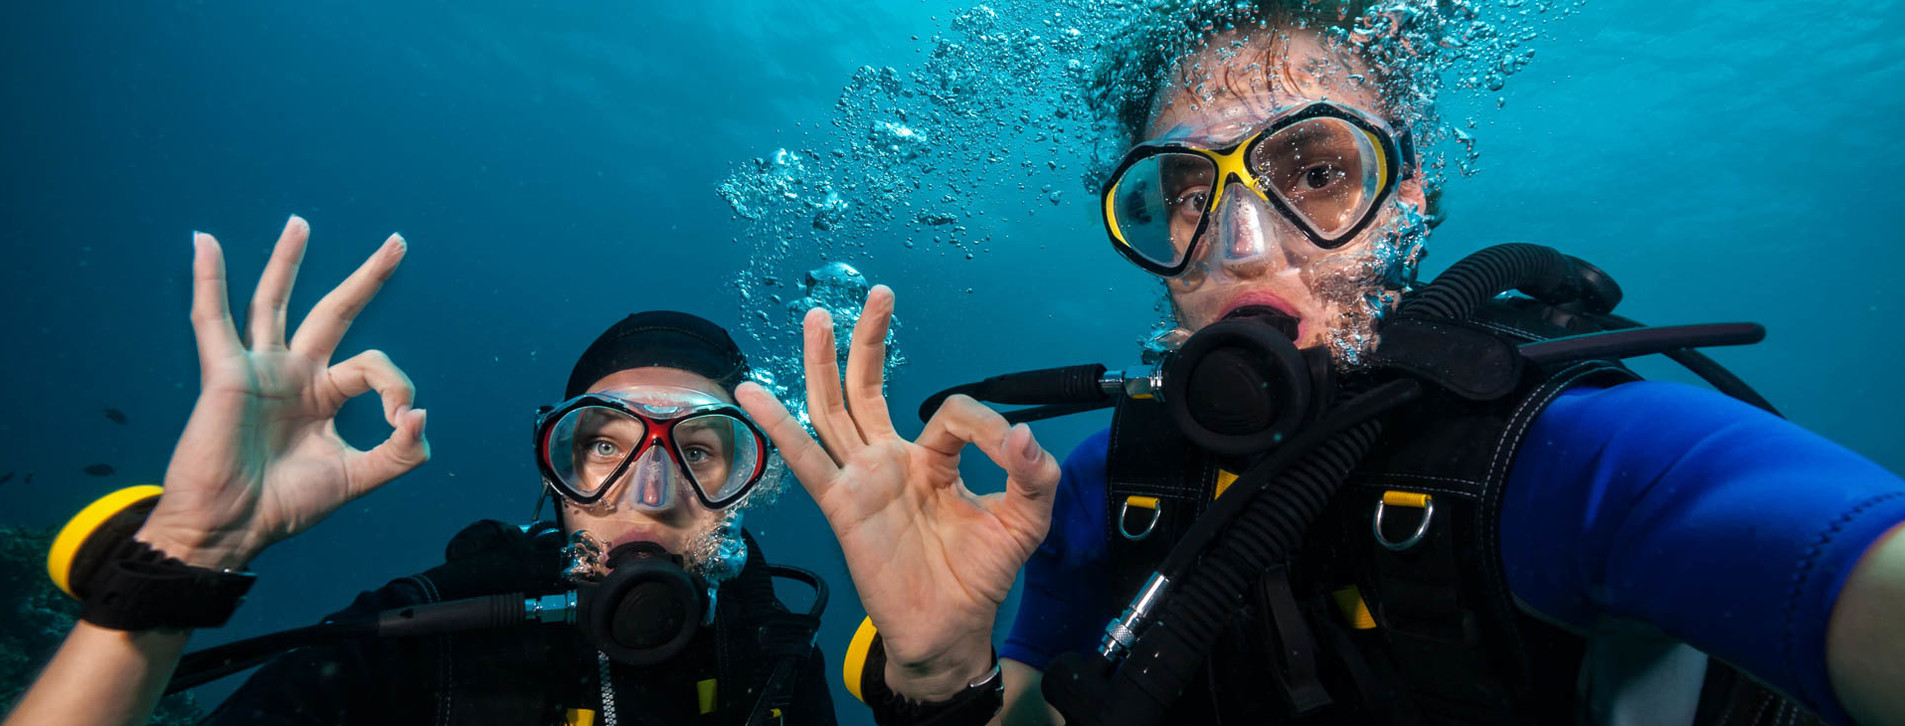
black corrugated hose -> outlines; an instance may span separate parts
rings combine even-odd
[[[1463,320],[1480,304],[1505,291],[1517,290],[1550,304],[1564,304],[1581,298],[1583,292],[1574,260],[1550,247],[1524,243],[1509,243],[1486,248],[1458,261],[1418,294],[1410,297],[1397,312],[1402,315]]]

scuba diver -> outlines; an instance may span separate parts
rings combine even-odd
[[[825,583],[802,569],[768,565],[740,520],[751,495],[771,494],[784,468],[761,431],[732,403],[731,393],[750,368],[725,330],[694,315],[661,310],[630,315],[603,332],[576,361],[562,401],[537,412],[534,443],[545,492],[558,502],[555,521],[519,526],[486,519],[463,530],[446,547],[446,564],[370,591],[317,625],[180,655],[191,628],[222,626],[257,576],[244,569],[265,547],[308,529],[332,511],[428,460],[424,410],[413,408],[414,386],[386,356],[373,350],[333,365],[329,360],[345,330],[402,260],[406,243],[396,235],[313,309],[293,338],[285,339],[285,302],[306,245],[309,225],[294,215],[282,234],[253,299],[248,342],[241,342],[227,309],[222,251],[210,235],[196,235],[193,317],[204,388],[160,487],[124,489],[87,508],[57,538],[48,564],[56,583],[83,602],[82,620],[5,723],[143,723],[161,693],[260,667],[205,723],[364,724],[401,723],[546,724],[833,724],[835,720],[814,636],[826,598]],[[336,434],[333,417],[345,401],[372,390],[380,396],[392,436],[367,452],[353,449]],[[815,589],[812,608],[792,613],[774,596],[773,576],[796,578]]]
[[[1613,314],[1620,288],[1594,266],[1545,247],[1506,244],[1463,260],[1426,287],[1408,279],[1435,211],[1399,114],[1379,95],[1375,63],[1326,40],[1366,3],[1262,2],[1154,5],[1134,12],[1190,13],[1159,25],[1201,40],[1175,54],[1170,41],[1138,33],[1112,41],[1103,77],[1124,85],[1118,115],[1135,144],[1103,183],[1103,221],[1116,251],[1163,281],[1178,327],[1145,365],[1113,372],[1101,365],[1003,375],[928,399],[922,435],[908,443],[894,432],[879,373],[894,293],[876,286],[855,329],[844,379],[833,363],[832,325],[823,310],[808,314],[805,345],[812,438],[761,388],[743,384],[736,397],[761,422],[834,527],[869,617],[846,654],[846,683],[882,724],[1521,723],[1676,724],[1905,723],[1905,484],[1878,465],[1789,423],[1695,347],[1754,342],[1765,332],[1751,323],[1648,328]],[[1087,439],[1060,465],[1018,420],[1115,405],[1111,428]],[[1673,357],[1725,392],[1637,379],[1619,360],[1653,352]],[[978,498],[962,482],[960,450],[971,442],[1007,472],[1005,491]],[[1023,565],[1024,591],[1009,637],[994,649],[993,622]],[[1000,414],[974,400],[1040,406]]]

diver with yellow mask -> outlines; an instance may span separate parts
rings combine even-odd
[[[869,618],[848,650],[845,678],[881,724],[1146,724],[1167,723],[1592,724],[1899,723],[1905,719],[1905,624],[1905,480],[1779,417],[1769,403],[1696,349],[1757,342],[1765,331],[1752,323],[1645,327],[1614,313],[1622,291],[1603,270],[1550,248],[1521,244],[1487,248],[1421,286],[1412,277],[1439,208],[1409,148],[1407,96],[1384,95],[1408,68],[1377,61],[1436,38],[1380,36],[1432,8],[1348,1],[1260,2],[1159,2],[1129,9],[1132,27],[1104,42],[1097,109],[1118,121],[1126,155],[1100,178],[1102,223],[1115,252],[1159,278],[1173,319],[1132,367],[1090,365],[1007,374],[946,390],[920,407],[925,432],[911,442],[895,434],[877,367],[895,298],[882,286],[869,296],[843,377],[835,367],[825,314],[807,320],[808,407],[818,439],[806,435],[757,387],[737,390],[833,524]],[[1088,438],[1062,462],[1038,446],[1024,420],[1115,406],[1110,428]],[[1672,357],[1719,390],[1642,380],[1622,361],[1648,353]],[[976,497],[959,472],[968,442],[1007,472],[1004,492]],[[1009,636],[993,645],[994,621],[1021,574],[1024,586]],[[995,413],[973,399],[1035,407]]]

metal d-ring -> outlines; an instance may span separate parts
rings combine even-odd
[[[1141,541],[1152,534],[1161,516],[1161,502],[1155,497],[1134,497],[1128,497],[1121,507],[1119,516],[1118,527],[1121,535],[1131,541]],[[1152,513],[1150,520],[1141,532],[1135,533],[1130,532],[1125,517],[1136,499],[1140,508],[1149,509]]]
[[[1405,551],[1417,545],[1427,534],[1433,517],[1433,498],[1423,496],[1423,512],[1420,524],[1412,535],[1400,542],[1393,542],[1387,539],[1384,533],[1382,525],[1386,502],[1379,500],[1372,522],[1372,529],[1375,539],[1383,546],[1393,551]]]

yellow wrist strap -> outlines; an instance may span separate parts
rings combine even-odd
[[[140,485],[119,490],[104,496],[85,507],[62,528],[55,538],[48,556],[48,572],[53,583],[68,595],[77,598],[70,581],[73,564],[82,546],[100,527],[125,509],[161,495],[162,487],[155,485]]]

